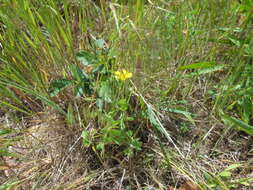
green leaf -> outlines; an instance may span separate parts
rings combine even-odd
[[[88,131],[84,130],[81,135],[82,139],[82,142],[85,147],[89,147],[91,144],[92,143],[90,139],[90,133]]]
[[[71,67],[70,68],[72,75],[75,80],[80,81],[84,79],[88,80],[86,81],[90,80],[88,79],[88,75],[77,65],[73,64],[69,66]]]
[[[17,154],[9,152],[8,150],[2,149],[0,151],[0,156],[14,157],[17,157]]]
[[[252,113],[253,109],[252,100],[251,102],[251,97],[245,96],[244,98],[243,96],[241,101],[238,101],[238,103],[240,106],[242,110],[242,120],[247,123],[249,123]]]
[[[67,118],[66,116],[67,123],[71,126],[75,123],[75,119],[73,107],[71,103],[69,103],[67,113]]]
[[[182,66],[178,68],[178,70],[193,69],[200,69],[213,67],[215,64],[215,62],[198,62],[200,63],[195,63],[187,65]]]
[[[87,94],[92,94],[93,90],[91,86],[91,83],[86,81],[86,79],[83,79],[74,89],[74,95],[77,96],[81,97],[82,95]]]
[[[100,64],[100,65],[95,68],[94,68],[92,72],[95,73],[100,72],[104,69],[105,65],[104,64]]]
[[[203,175],[205,180],[209,182],[210,183],[212,183],[214,179],[212,175],[211,175],[207,172],[204,171]]]
[[[94,43],[97,48],[101,49],[105,48],[105,45],[106,43],[104,39],[97,39],[97,41],[96,39]]]
[[[97,58],[96,55],[93,54],[87,51],[81,51],[77,53],[76,56],[77,60],[81,62],[82,64],[86,66],[92,64],[96,63],[97,62]]]
[[[118,108],[122,111],[126,111],[128,109],[129,105],[126,99],[120,99],[117,103]]]
[[[199,75],[206,74],[218,71],[222,71],[225,66],[226,65],[221,64],[220,65],[216,65],[212,67],[198,70],[187,75],[184,76],[188,77],[197,76]]]
[[[108,143],[113,142],[117,144],[117,145],[121,145],[125,143],[127,143],[126,135],[123,133],[124,132],[118,129],[111,129],[109,132]]]
[[[73,81],[72,80],[64,79],[57,79],[59,80],[54,80],[50,85],[49,90],[50,96],[53,97],[55,96],[64,89],[69,86],[73,84]]]
[[[222,177],[228,178],[232,176],[232,173],[228,171],[225,170],[225,171],[220,172],[218,175]]]
[[[1,129],[0,131],[0,135],[3,135],[11,133],[13,131],[10,129]]]
[[[155,127],[157,130],[162,131],[160,128],[160,126],[155,116],[155,114],[152,109],[148,107],[147,112],[148,110],[147,115],[149,120],[153,127]]]
[[[104,100],[106,102],[111,103],[112,101],[112,90],[110,85],[108,81],[103,81],[105,82],[102,82],[98,93],[100,98]]]
[[[100,142],[96,147],[97,149],[102,151],[102,153],[105,149],[105,143],[104,142]]]
[[[166,111],[180,114],[184,115],[194,126],[195,124],[194,119],[192,117],[193,114],[187,111],[182,110],[178,109],[168,108],[167,109],[163,109]]]
[[[232,28],[223,27],[219,28],[220,31],[227,32],[232,32],[239,33],[243,31],[243,29],[238,27]]]
[[[253,126],[250,125],[242,121],[230,116],[225,115],[221,116],[224,117],[222,118],[232,123],[233,125],[231,126],[239,130],[243,131],[248,134],[252,136],[253,136]]]
[[[80,97],[83,95],[85,90],[84,91],[84,87],[83,84],[80,84],[76,86],[74,90],[74,95]]]
[[[104,104],[104,100],[100,98],[97,98],[96,102],[96,106],[100,109],[103,109]]]
[[[227,37],[230,42],[234,45],[238,47],[240,47],[243,43],[243,41],[234,36],[231,35]]]
[[[233,175],[232,174],[231,170],[233,170],[239,167],[243,166],[243,164],[233,164],[229,166],[228,166],[225,170],[219,173],[218,176],[222,177],[229,178]]]

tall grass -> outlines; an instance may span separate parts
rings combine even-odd
[[[56,2],[58,1],[45,1],[35,2],[27,1],[12,1],[2,2],[1,11],[1,21],[3,24],[1,27],[1,43],[2,47],[1,54],[1,80],[1,92],[3,98],[0,104],[13,107],[19,111],[30,112],[38,109],[40,101],[53,107],[62,112],[64,111],[52,101],[48,95],[48,86],[51,80],[60,76],[69,74],[69,64],[75,62],[75,57],[76,51],[80,48],[88,48],[87,31],[87,27],[91,25],[89,18],[95,13],[87,10],[94,5],[85,1],[76,4],[68,1]],[[94,7],[90,10],[96,10]]]

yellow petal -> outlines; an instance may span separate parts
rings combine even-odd
[[[126,75],[126,78],[132,78],[132,73],[128,72]]]
[[[115,78],[119,80],[125,80],[132,77],[132,73],[131,73],[124,69],[120,70],[122,71],[116,71],[115,74]]]

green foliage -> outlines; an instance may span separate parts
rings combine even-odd
[[[246,14],[247,18],[251,19],[253,15],[253,1],[251,0],[242,0],[240,7],[239,5],[239,9],[242,13]]]
[[[229,166],[222,171],[216,174],[212,174],[209,172],[204,172],[204,177],[208,186],[208,188],[215,189],[229,190],[230,189],[238,188],[238,186],[242,185],[248,187],[250,187],[253,181],[253,178],[245,178],[233,179],[233,171],[239,168],[243,167],[243,164],[233,164]],[[206,189],[206,187],[203,188]]]
[[[142,146],[140,138],[142,130],[142,122],[147,124],[157,136],[158,141],[163,144],[160,134],[164,135],[184,159],[182,154],[174,141],[173,135],[163,124],[155,107],[144,100],[147,98],[155,104],[163,99],[190,101],[181,106],[171,104],[159,110],[172,116],[179,124],[181,134],[190,132],[192,127],[199,127],[202,118],[195,117],[194,109],[188,108],[195,102],[206,108],[206,113],[213,108],[213,99],[215,104],[214,113],[218,114],[227,124],[252,136],[253,106],[252,102],[253,88],[253,72],[252,65],[253,51],[252,14],[253,0],[246,0],[229,2],[224,0],[216,1],[175,1],[119,0],[110,1],[62,0],[44,0],[40,1],[24,0],[14,0],[10,1],[0,0],[0,109],[9,109],[28,114],[39,111],[43,111],[44,106],[50,106],[65,116],[68,127],[82,126],[81,138],[84,147],[90,148],[102,157],[112,154],[130,156],[134,155],[135,151],[140,151]],[[233,179],[232,170],[242,166],[234,165],[217,174],[206,173],[206,182],[211,188],[228,189],[240,184],[249,186],[252,179]],[[7,137],[13,133],[10,129],[0,129],[0,135],[1,147],[0,156],[13,156],[8,150],[8,146],[15,142]],[[136,90],[134,85],[130,86],[126,79],[132,77],[132,73],[118,71],[119,77],[115,77],[116,68],[126,68],[135,71],[134,82],[138,83]],[[137,94],[137,101],[132,102],[133,94]],[[11,183],[0,186],[0,188],[11,187]],[[212,127],[205,138],[213,131]],[[186,175],[180,168],[176,169]],[[162,97],[156,95],[162,92]],[[211,96],[204,92],[211,92]]]
[[[245,0],[238,5],[237,14],[243,18],[242,22],[241,22],[239,27],[235,28],[221,28],[220,30],[222,34],[220,43],[224,43],[229,47],[231,52],[236,55],[236,61],[234,64],[230,64],[230,71],[224,82],[220,88],[220,92],[218,92],[216,100],[216,108],[223,118],[238,129],[242,130],[252,136],[252,133],[250,123],[253,118],[252,90],[253,80],[252,76],[253,72],[251,61],[253,57],[252,50],[253,45],[251,28],[253,20],[252,19],[252,0]],[[234,113],[238,119],[231,115],[231,113]]]
[[[128,116],[128,112],[129,105],[127,99],[121,99],[117,101],[112,101],[111,107],[107,112],[103,112],[99,111],[100,117],[103,118],[103,123],[102,123],[104,127],[102,127],[94,131],[94,129],[90,130],[84,130],[82,134],[83,144],[86,147],[93,146],[97,150],[101,152],[101,156],[104,157],[106,148],[110,145],[117,145],[123,148],[123,154],[129,156],[133,156],[135,150],[141,150],[141,143],[136,136],[135,131],[137,131],[137,128],[132,130],[128,127],[127,123],[135,118],[133,118]]]
[[[64,89],[69,86],[73,84],[74,83],[70,80],[66,79],[58,79],[60,80],[56,80],[51,83],[49,90],[49,92],[51,96],[55,96]]]
[[[25,113],[29,113],[35,111],[35,107],[39,105],[33,104],[39,99],[44,103],[53,107],[62,113],[64,113],[62,109],[51,101],[47,93],[48,77],[57,73],[71,56],[73,49],[70,26],[68,24],[64,19],[57,2],[52,0],[48,1],[41,1],[35,2],[27,0],[23,1],[8,1],[2,2],[0,13],[1,30],[0,35],[1,47],[0,56],[3,63],[0,67],[0,83],[1,92],[0,90],[1,101],[1,106],[8,107],[17,111],[21,111]],[[31,105],[30,108],[23,105],[25,101]],[[70,5],[69,3],[68,6],[65,0],[67,10]],[[67,16],[68,12],[67,11],[63,13]]]
[[[76,56],[77,60],[81,62],[82,64],[86,66],[89,65],[93,64],[97,62],[97,56],[89,52],[85,51],[81,51],[77,53]],[[98,41],[97,39],[96,41]]]
[[[73,95],[76,96],[90,95],[94,93],[100,98],[99,101],[111,102],[111,81],[114,79],[112,74],[111,67],[110,63],[111,59],[101,52],[96,55],[86,51],[81,51],[75,55],[77,59],[80,63],[84,65],[83,69],[77,64],[70,64],[69,69],[71,74],[70,78],[63,78],[52,81],[49,87],[49,92],[52,97],[55,96],[66,88],[71,86],[73,89]]]
[[[104,156],[106,147],[113,144],[124,148],[123,152],[125,155],[132,156],[135,150],[141,150],[141,143],[136,136],[135,132],[137,129],[132,130],[127,127],[127,122],[131,121],[133,118],[128,116],[129,105],[128,100],[130,98],[131,94],[128,88],[128,84],[124,81],[117,81],[113,73],[112,66],[112,60],[108,55],[108,50],[104,48],[104,40],[100,39],[95,41],[95,54],[87,51],[81,51],[76,54],[76,58],[83,66],[83,68],[77,64],[70,64],[69,67],[71,75],[69,78],[63,78],[52,81],[49,87],[49,92],[51,96],[55,96],[67,88],[73,88],[73,96],[94,96],[98,109],[99,107],[100,117],[105,119],[100,128],[91,130],[84,130],[81,135],[84,147],[89,147],[91,146],[100,151]],[[68,121],[73,121],[71,107],[68,107]],[[126,96],[126,98],[121,98],[117,95]],[[125,89],[123,94],[120,90]],[[112,86],[116,86],[115,90]]]
[[[195,63],[187,65],[181,66],[177,69],[179,70],[192,69],[201,69],[213,67],[215,64],[214,62],[201,62],[199,63]]]
[[[231,124],[232,124],[232,126],[236,129],[243,131],[249,135],[253,136],[253,126],[250,125],[242,121],[230,116],[224,115],[223,114],[223,119]]]
[[[195,63],[187,65],[181,66],[177,69],[180,70],[185,70],[192,69],[193,71],[189,74],[185,74],[184,77],[189,77],[198,76],[200,75],[212,73],[218,71],[222,71],[224,69],[225,65],[223,64],[217,64],[214,62],[198,62],[200,63]]]

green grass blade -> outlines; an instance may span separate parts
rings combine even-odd
[[[65,115],[66,114],[64,110],[58,105],[54,102],[48,99],[47,96],[47,95],[41,93],[33,90],[26,87],[24,87],[16,83],[8,81],[6,81],[2,79],[0,79],[0,84],[8,86],[14,87],[28,94],[36,96],[36,97],[49,106],[50,106],[61,113]]]
[[[246,123],[231,116],[225,115],[223,115],[223,118],[233,124],[232,127],[239,130],[243,131],[248,134],[252,136],[253,136],[253,126],[250,125]]]
[[[198,62],[200,63],[195,63],[191,64],[178,67],[178,70],[195,69],[201,69],[213,67],[215,64],[215,62]]]

